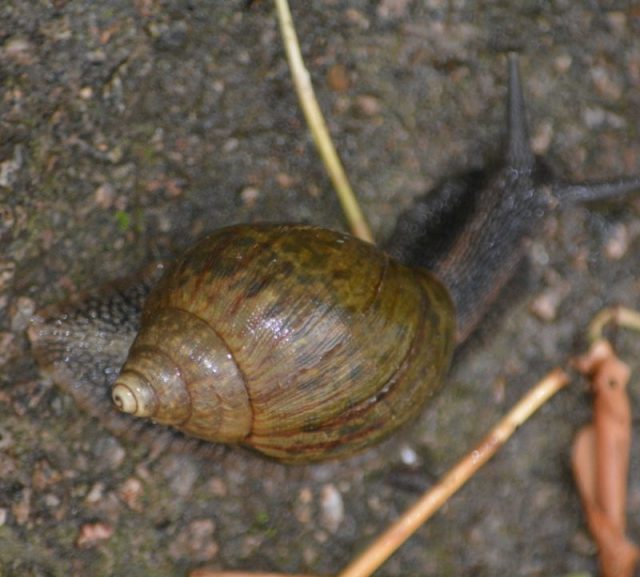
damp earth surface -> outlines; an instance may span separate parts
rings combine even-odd
[[[445,386],[415,424],[377,448],[343,462],[293,468],[272,463],[238,449],[206,457],[115,437],[38,371],[24,333],[33,310],[81,294],[98,293],[116,279],[134,278],[150,263],[171,258],[208,230],[236,222],[295,221],[345,230],[339,206],[309,138],[293,91],[271,4],[174,0],[6,2],[0,7],[0,573],[4,576],[187,575],[199,566],[332,575],[479,440],[495,420],[547,371],[585,348],[584,330],[591,316],[608,303],[640,307],[640,199],[575,209],[552,218],[530,248],[530,267],[506,306],[457,358]],[[506,50],[519,50],[533,145],[559,172],[574,180],[640,172],[640,10],[574,3],[383,0],[379,2],[317,0],[292,7],[302,48],[335,142],[378,240],[388,237],[400,212],[445,177],[489,164],[498,155],[505,128]],[[568,465],[571,437],[590,416],[586,384],[577,379],[523,428],[498,456],[379,571],[378,575],[562,575],[574,571],[596,572],[595,548],[587,533]],[[620,354],[638,374],[639,338],[620,331],[613,335]],[[640,452],[632,452],[628,510],[640,508]],[[633,407],[638,410],[640,385],[636,376],[629,384]],[[638,515],[629,517],[629,535],[640,540]]]

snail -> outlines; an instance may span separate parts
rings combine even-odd
[[[516,56],[509,56],[508,135],[505,160],[497,171],[488,175],[471,174],[443,184],[401,217],[385,251],[341,233],[306,225],[238,225],[210,233],[170,266],[152,289],[150,282],[116,294],[106,301],[89,301],[77,310],[36,315],[29,332],[35,355],[57,380],[68,382],[85,405],[93,406],[94,389],[79,384],[79,373],[92,382],[112,382],[125,350],[133,339],[127,360],[112,388],[113,401],[121,412],[169,424],[188,435],[209,441],[244,445],[283,462],[308,462],[349,455],[378,441],[417,415],[446,374],[453,350],[471,334],[525,256],[526,240],[535,234],[544,218],[558,206],[617,197],[640,188],[640,177],[576,184],[558,182],[529,146],[523,97]],[[98,356],[103,368],[101,378],[86,368]],[[132,426],[122,419],[116,429]]]

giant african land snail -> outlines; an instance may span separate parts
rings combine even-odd
[[[470,334],[515,270],[524,253],[525,239],[535,234],[545,216],[558,205],[615,197],[640,188],[640,177],[585,184],[559,184],[530,149],[516,57],[509,60],[509,132],[505,161],[498,171],[485,177],[465,177],[447,182],[400,219],[386,252],[340,233],[302,225],[245,225],[224,229],[205,237],[172,265],[150,295],[142,315],[141,327],[112,394],[120,410],[168,424],[205,440],[244,444],[282,461],[302,462],[347,455],[375,442],[416,415],[445,374],[453,348]],[[36,317],[29,332],[36,356],[60,381],[75,381],[72,392],[86,405],[92,406],[91,395],[106,397],[107,393],[78,381],[78,360],[69,353],[78,346],[87,348],[86,362],[92,363],[92,345],[108,372],[115,372],[125,344],[131,343],[147,288],[139,287],[97,305],[87,304],[78,312]],[[86,338],[87,331],[101,332],[99,337]]]

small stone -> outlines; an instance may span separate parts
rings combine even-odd
[[[214,496],[219,497],[225,497],[228,493],[228,489],[226,484],[224,480],[217,477],[213,477],[207,484],[208,489]]]
[[[109,539],[113,535],[114,531],[113,527],[108,524],[99,522],[81,525],[75,544],[79,548],[92,548]]]
[[[225,153],[231,153],[238,149],[240,144],[239,140],[236,138],[229,138],[229,139],[225,141],[222,148]]]
[[[279,186],[283,188],[290,188],[296,184],[296,178],[286,173],[278,173],[276,176],[276,180]]]
[[[108,209],[112,207],[114,203],[115,196],[115,192],[112,186],[108,183],[104,183],[98,187],[94,193],[94,197],[96,205],[104,209]]]
[[[87,59],[90,63],[95,64],[100,64],[105,62],[107,58],[105,51],[101,49],[97,49],[86,54]]]
[[[294,514],[297,520],[302,524],[310,524],[312,517],[311,505],[313,498],[312,491],[307,487],[303,487],[300,491],[294,507]]]
[[[335,91],[340,93],[345,92],[350,88],[350,79],[346,67],[341,64],[334,64],[329,70],[327,74],[327,81],[330,88]]]
[[[56,495],[51,493],[46,495],[45,494],[44,501],[45,505],[51,510],[55,509],[59,507],[61,503],[61,499]]]
[[[554,66],[556,70],[560,73],[566,73],[572,65],[572,58],[570,54],[564,53],[555,58],[554,62]]]
[[[105,487],[103,483],[97,481],[91,488],[85,497],[85,501],[89,504],[97,504],[103,499]]]
[[[327,484],[322,487],[320,497],[320,505],[321,509],[320,520],[321,525],[327,529],[331,533],[335,533],[344,519],[344,506],[342,496],[333,484]]]
[[[605,244],[605,252],[607,257],[612,260],[620,260],[627,252],[629,248],[631,239],[628,228],[620,223],[614,226],[612,234]]]
[[[260,194],[259,190],[254,187],[246,187],[240,194],[243,205],[248,208],[253,208],[255,205]]]
[[[144,489],[141,481],[135,477],[131,477],[124,482],[120,487],[118,491],[118,496],[131,510],[139,512],[143,510],[141,499],[144,493]]]
[[[419,460],[418,456],[414,449],[406,445],[401,448],[400,453],[401,460],[404,465],[411,466],[415,466],[418,464]]]
[[[530,306],[530,311],[539,319],[546,322],[550,322],[556,319],[558,309],[564,298],[567,293],[567,286],[563,284],[560,284],[546,289],[533,299]]]
[[[534,152],[539,155],[545,154],[548,150],[552,141],[554,132],[552,123],[548,121],[544,121],[538,126],[532,139],[532,147]]]
[[[200,519],[193,521],[184,529],[178,534],[169,547],[169,555],[176,561],[183,559],[189,559],[190,562],[204,562],[211,561],[218,553],[219,547],[213,538],[215,530],[215,523],[210,519]]]
[[[30,65],[33,61],[33,54],[34,48],[32,43],[28,39],[21,37],[13,37],[6,41],[2,53],[9,59],[20,65]]]
[[[376,97],[368,95],[359,95],[356,100],[357,106],[360,112],[364,115],[370,117],[380,114],[381,110],[381,106],[379,101]]]

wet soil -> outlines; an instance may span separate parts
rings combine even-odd
[[[32,310],[135,274],[150,262],[171,257],[207,230],[237,221],[304,221],[344,230],[343,218],[298,110],[270,2],[259,2],[248,12],[241,1],[154,0],[78,2],[5,0],[0,7],[0,430],[0,574],[4,576],[177,576],[200,566],[333,574],[416,497],[414,485],[429,484],[455,462],[532,383],[584,347],[584,328],[593,314],[608,303],[640,307],[640,202],[636,198],[606,206],[578,208],[553,218],[531,248],[531,267],[508,306],[457,359],[446,386],[415,424],[377,449],[344,462],[292,468],[268,462],[237,449],[212,460],[187,453],[156,453],[147,445],[115,438],[40,373],[30,353],[24,330]],[[292,7],[302,47],[337,146],[378,239],[385,239],[410,201],[449,175],[488,164],[498,153],[504,132],[505,50],[519,50],[534,145],[567,178],[582,179],[640,172],[640,11],[627,3],[517,2],[315,0]],[[569,444],[578,426],[590,417],[586,386],[577,377],[572,387],[543,409],[460,494],[379,571],[378,575],[560,575],[575,571],[596,572],[595,550],[587,534],[568,466]],[[640,540],[640,453],[634,449],[631,468],[629,533]],[[621,331],[614,336],[620,353],[639,372],[640,340]],[[640,391],[637,378],[629,385],[637,414]],[[418,472],[398,474],[411,464]]]

